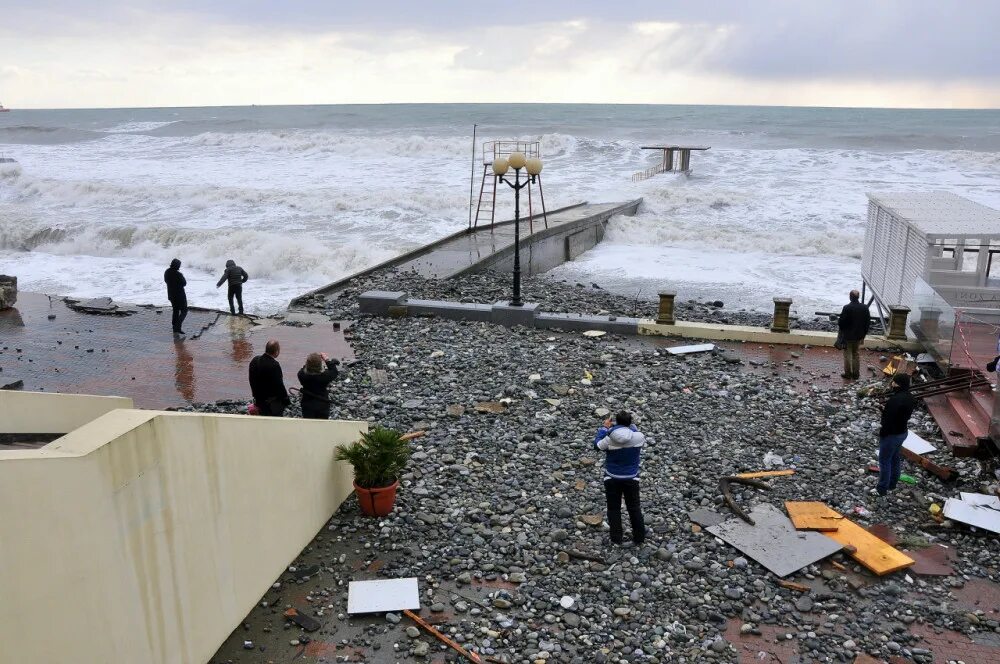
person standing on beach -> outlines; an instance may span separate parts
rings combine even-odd
[[[632,417],[630,413],[623,411],[615,415],[615,425],[608,418],[598,430],[593,443],[595,448],[606,452],[604,481],[611,541],[616,544],[621,544],[623,540],[621,512],[621,503],[624,498],[631,524],[633,542],[638,545],[645,541],[646,531],[640,505],[639,482],[638,477],[641,458],[641,450],[645,442],[645,438],[632,423]]]
[[[244,312],[242,297],[242,284],[248,280],[248,275],[244,269],[236,264],[234,260],[231,259],[226,261],[226,266],[223,275],[217,283],[217,288],[221,287],[222,284],[228,281],[228,299],[230,311],[234,316],[237,312],[234,303],[234,296],[238,304],[239,309],[238,313],[242,315]]]
[[[879,496],[884,496],[895,488],[901,473],[901,449],[908,435],[908,423],[917,402],[910,392],[910,375],[896,373],[893,377],[893,392],[885,404],[881,418],[878,463],[879,461],[879,478],[876,491]]]
[[[255,405],[260,415],[281,417],[290,401],[283,379],[281,367],[277,360],[280,353],[280,343],[276,340],[269,340],[265,346],[265,353],[252,359],[249,366],[249,382]]]
[[[860,293],[856,290],[852,290],[849,295],[851,301],[843,307],[838,323],[840,340],[843,345],[844,361],[844,372],[841,377],[848,379],[858,379],[860,375],[859,349],[869,330],[870,320],[870,309],[860,301]]]
[[[311,353],[307,358],[305,364],[299,371],[297,375],[301,385],[301,406],[303,417],[309,419],[329,419],[331,404],[328,391],[328,387],[337,376],[339,360],[329,359],[325,353]]]
[[[167,286],[167,296],[172,308],[172,328],[175,335],[185,335],[182,325],[188,311],[187,299],[185,290],[186,284],[186,279],[180,271],[181,261],[175,258],[171,261],[170,266],[164,273],[164,281]]]

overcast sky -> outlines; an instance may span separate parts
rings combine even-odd
[[[417,102],[565,102],[682,103],[932,107],[1000,107],[1000,0],[682,0],[538,0],[534,2],[359,0],[191,0],[157,1],[0,0],[0,102],[9,107],[187,106],[192,105]]]

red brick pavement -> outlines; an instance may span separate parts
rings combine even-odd
[[[920,646],[932,651],[935,662],[961,661],[967,664],[997,664],[1000,660],[1000,645],[992,645],[978,642],[966,635],[948,630],[936,630],[931,626],[913,624],[911,631],[922,638]]]
[[[131,396],[139,407],[156,408],[175,407],[194,402],[212,402],[225,399],[250,399],[246,375],[249,359],[262,352],[268,338],[277,338],[282,344],[281,360],[287,386],[297,386],[295,374],[309,352],[326,351],[333,357],[354,357],[340,330],[334,330],[332,324],[297,327],[279,325],[269,319],[256,326],[248,320],[213,311],[191,311],[183,327],[192,335],[182,340],[175,339],[170,329],[170,308],[140,308],[130,316],[110,316],[79,313],[71,309],[60,299],[32,293],[20,293],[16,308],[0,312],[0,381],[24,380],[24,390]]]

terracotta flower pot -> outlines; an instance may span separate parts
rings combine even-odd
[[[392,511],[399,483],[398,480],[391,485],[385,487],[369,488],[365,488],[360,486],[354,481],[354,487],[358,497],[359,504],[362,510],[365,515],[379,517],[388,515]]]

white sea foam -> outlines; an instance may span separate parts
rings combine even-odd
[[[471,135],[464,108],[411,110],[349,109],[343,127],[320,122],[330,109],[287,111],[305,119],[302,128],[281,123],[280,111],[246,110],[135,112],[96,123],[90,115],[75,125],[42,122],[0,126],[0,146],[20,163],[0,166],[0,272],[17,272],[24,287],[71,294],[102,294],[162,302],[162,271],[171,258],[179,256],[193,275],[203,274],[206,288],[194,287],[199,297],[215,298],[213,274],[231,257],[252,274],[255,311],[277,308],[294,295],[464,227],[468,217]],[[612,219],[604,244],[557,271],[565,279],[606,282],[626,293],[640,287],[653,292],[660,280],[713,298],[733,299],[711,289],[740,294],[742,301],[766,308],[773,294],[784,293],[815,304],[857,282],[868,190],[945,189],[1000,208],[1000,152],[959,149],[906,149],[908,144],[965,145],[964,129],[923,128],[895,134],[884,126],[866,140],[863,126],[846,139],[826,134],[820,121],[807,131],[754,122],[728,128],[665,125],[653,110],[643,123],[621,127],[614,110],[539,111],[529,108],[520,125],[540,130],[519,132],[519,138],[542,141],[546,203],[552,208],[565,204],[645,198],[640,215]],[[656,155],[639,148],[660,141],[664,133],[695,142],[717,143],[710,151],[692,155],[692,175],[664,174],[633,184],[630,174],[655,163]],[[510,217],[513,197],[501,191],[497,218]],[[482,164],[477,157],[471,188],[478,194]],[[480,132],[479,143],[507,132]]]

